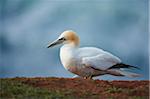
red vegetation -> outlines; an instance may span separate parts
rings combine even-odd
[[[77,98],[84,96],[82,95],[87,96],[86,98],[98,97],[102,99],[104,99],[110,97],[114,97],[118,99],[120,97],[128,99],[130,97],[135,97],[135,99],[136,99],[136,96],[138,99],[142,99],[138,97],[144,97],[144,99],[148,99],[149,93],[149,87],[150,81],[113,81],[95,80],[87,80],[79,78],[43,78],[37,77],[39,78],[14,78],[16,79],[22,82],[22,83],[30,85],[36,87],[45,88],[49,90],[60,91],[60,92],[64,92],[66,91],[65,95],[72,95],[75,97],[79,97]]]

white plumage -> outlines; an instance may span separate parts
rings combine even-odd
[[[124,64],[122,64],[121,60],[117,57],[113,55],[110,53],[98,48],[94,47],[81,47],[83,48],[78,47],[79,43],[79,38],[76,34],[75,32],[69,30],[62,33],[57,40],[50,44],[48,47],[51,47],[58,44],[65,44],[61,47],[60,51],[60,55],[61,61],[66,70],[67,70],[79,76],[86,78],[92,78],[92,77],[101,75],[108,74],[119,76],[137,77],[140,74],[131,73],[121,70],[121,68],[128,68],[132,67],[136,68],[136,67]]]
[[[91,47],[87,47],[86,49],[82,48],[85,49],[80,53],[85,53],[84,50],[87,50],[87,54],[88,53],[90,54],[87,56],[81,56],[82,58],[82,63],[88,65],[88,66],[92,66],[93,67],[101,70],[105,70],[114,65],[118,63],[121,63],[121,60],[117,57],[107,52],[97,48]],[[91,51],[93,53],[92,54],[90,53]],[[94,55],[93,52],[95,53]]]

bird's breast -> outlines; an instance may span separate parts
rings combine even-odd
[[[68,47],[64,47],[64,45],[60,50],[60,56],[61,62],[65,68],[65,69],[69,70],[68,69],[73,66],[78,66],[78,57],[76,57],[76,55],[74,54],[76,54],[74,50],[74,49]]]

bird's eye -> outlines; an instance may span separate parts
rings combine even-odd
[[[59,40],[63,40],[63,41],[67,39],[63,38],[60,38]]]

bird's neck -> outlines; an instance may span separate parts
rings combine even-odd
[[[65,44],[62,46],[64,47],[72,49],[75,49],[79,47],[79,44],[72,42],[69,43]]]
[[[70,66],[70,64],[73,64],[74,60],[73,61],[75,54],[76,56],[76,52],[78,48],[77,46],[73,46],[69,44],[65,44],[61,47],[60,51],[60,55],[61,61],[63,65],[67,70],[68,66]]]

